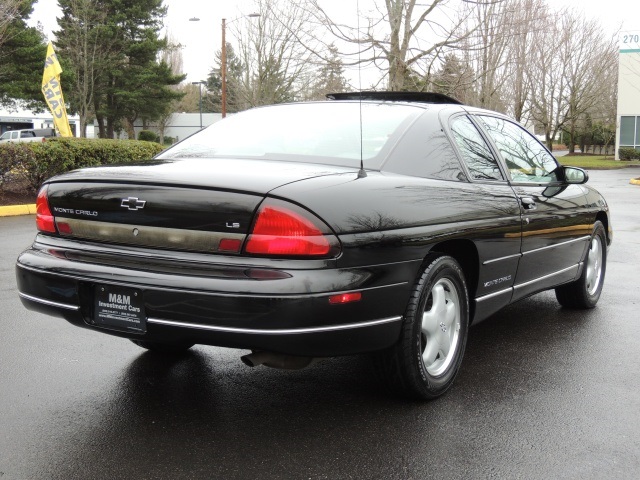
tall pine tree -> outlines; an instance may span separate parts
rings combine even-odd
[[[67,53],[69,58],[73,60],[71,66],[77,79],[75,96],[86,108],[85,115],[96,115],[101,137],[113,138],[116,132],[126,130],[130,138],[134,137],[133,123],[137,120],[148,121],[157,119],[166,112],[167,105],[183,94],[169,88],[185,79],[183,75],[175,75],[165,61],[158,60],[160,52],[167,46],[167,39],[160,37],[162,18],[167,13],[162,0],[58,0],[64,12],[60,24],[61,30],[57,33],[60,57]],[[77,42],[78,34],[85,41]]]
[[[1,10],[13,6],[10,11],[5,12],[6,16],[0,20],[2,27],[0,31],[0,105],[14,109],[20,102],[24,107],[34,110],[44,110],[46,106],[41,90],[41,84],[46,48],[43,34],[35,28],[27,26],[26,21],[32,13],[34,0],[22,0],[13,3],[9,0],[2,0],[3,4]]]

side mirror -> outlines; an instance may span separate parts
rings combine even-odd
[[[569,184],[583,184],[587,182],[589,178],[587,172],[581,168],[566,166],[563,167],[564,178],[565,182]]]

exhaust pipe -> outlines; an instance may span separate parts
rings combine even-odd
[[[246,365],[250,367],[254,367],[262,365],[272,368],[292,370],[296,370],[305,368],[320,361],[320,359],[310,357],[306,357],[287,355],[263,351],[258,351],[241,357],[241,361]]]

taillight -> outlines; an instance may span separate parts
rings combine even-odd
[[[327,226],[319,219],[305,210],[294,205],[281,201],[271,199],[264,202],[259,209],[254,225],[245,246],[245,253],[256,255],[273,256],[314,257],[335,257],[340,251],[339,241]]]
[[[47,186],[43,186],[39,191],[36,202],[36,222],[38,230],[43,232],[56,233],[55,220],[49,207],[47,196]]]

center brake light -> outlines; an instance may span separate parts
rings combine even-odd
[[[51,233],[56,233],[55,219],[51,212],[48,201],[47,194],[47,186],[43,186],[39,191],[36,202],[36,224],[39,231]]]
[[[245,246],[245,253],[253,255],[287,257],[336,257],[340,252],[340,245],[338,240],[326,224],[309,212],[290,203],[273,199],[267,199],[259,208],[254,225]]]

